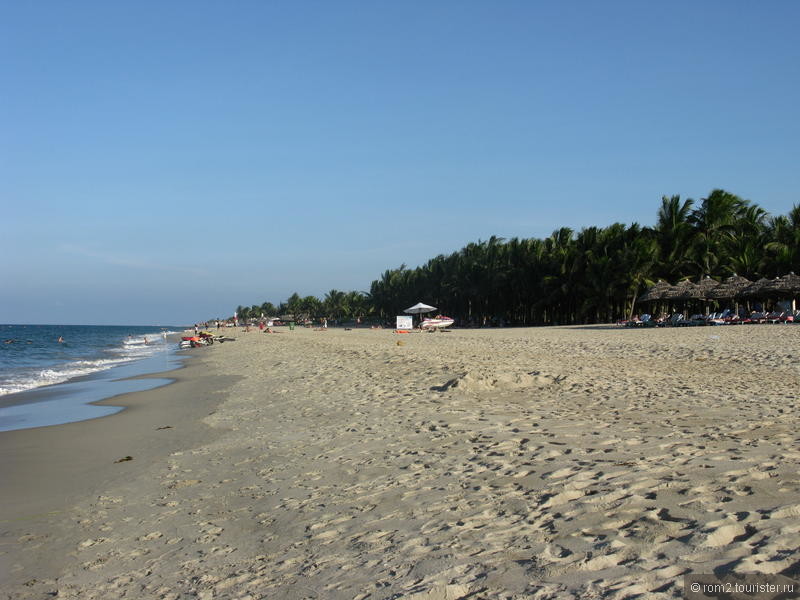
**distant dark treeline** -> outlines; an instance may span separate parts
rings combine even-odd
[[[770,217],[759,205],[719,189],[698,203],[675,196],[662,198],[655,227],[615,223],[606,227],[587,227],[576,233],[565,226],[544,239],[496,238],[472,243],[449,255],[440,255],[413,270],[403,266],[385,271],[370,287],[369,293],[330,291],[323,300],[295,295],[278,307],[269,304],[238,308],[239,316],[258,316],[254,311],[270,315],[286,312],[344,318],[366,315],[390,318],[420,300],[463,322],[482,323],[489,320],[525,325],[609,322],[632,314],[637,297],[658,278],[674,283],[686,277],[696,281],[707,275],[718,280],[735,273],[751,279],[771,278],[800,270],[800,206],[795,205],[787,216]]]

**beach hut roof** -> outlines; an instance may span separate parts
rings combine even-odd
[[[747,297],[751,297],[758,296],[764,293],[765,289],[772,281],[766,278],[762,278],[740,290],[737,296]]]
[[[671,299],[694,299],[701,298],[702,296],[698,285],[688,280],[682,280],[666,293],[666,298]]]
[[[787,294],[795,294],[800,293],[800,277],[792,272],[788,274],[774,279],[764,286],[764,291],[769,292],[773,292]]]
[[[743,289],[752,284],[750,280],[744,277],[735,274],[727,278],[716,287],[708,293],[708,297],[714,299],[729,299],[733,298],[740,293]]]
[[[708,276],[703,277],[697,285],[698,291],[702,298],[709,298],[712,291],[718,287],[719,287],[720,283]]]
[[[667,281],[659,280],[644,293],[638,300],[644,302],[658,300],[665,298],[665,295],[672,287]]]

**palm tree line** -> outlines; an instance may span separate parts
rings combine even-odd
[[[333,289],[328,292],[321,301],[317,296],[309,296],[301,297],[296,291],[286,301],[276,305],[270,302],[265,302],[259,305],[245,306],[237,306],[236,313],[239,319],[245,321],[290,314],[294,317],[304,316],[309,318],[322,317],[338,320],[350,320],[375,313],[365,293],[356,291],[345,292]]]
[[[759,205],[717,188],[698,202],[678,196],[662,197],[655,226],[615,223],[605,227],[587,227],[577,232],[564,226],[545,238],[505,239],[494,236],[485,241],[472,242],[450,255],[439,255],[417,268],[400,267],[387,270],[371,284],[369,293],[331,291],[321,300],[313,296],[302,298],[296,293],[277,308],[269,303],[249,308],[239,306],[239,315],[302,313],[345,319],[366,315],[389,319],[420,300],[433,305],[463,323],[481,324],[492,322],[525,325],[611,322],[631,315],[642,292],[659,278],[674,283],[687,278],[697,281],[706,276],[719,280],[736,273],[749,279],[776,277],[800,270],[800,205],[795,205],[788,215],[771,217]]]

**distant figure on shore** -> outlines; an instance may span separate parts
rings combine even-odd
[[[64,343],[63,337],[61,336],[59,336],[57,342],[60,343]]]

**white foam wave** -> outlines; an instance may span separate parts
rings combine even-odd
[[[119,347],[111,350],[110,354],[115,355],[114,358],[106,358],[91,360],[77,360],[58,366],[16,374],[0,382],[0,396],[34,389],[40,387],[66,382],[71,379],[105,370],[140,359],[149,357],[166,350],[168,346],[165,337],[160,334],[147,335],[148,342],[145,346],[143,338],[141,344],[123,344]]]
[[[104,359],[92,361],[76,361],[60,367],[45,369],[32,373],[17,376],[0,384],[0,395],[4,395],[28,390],[64,382],[73,378],[112,368],[112,367],[129,362],[134,359]]]

